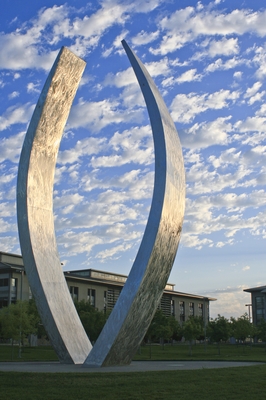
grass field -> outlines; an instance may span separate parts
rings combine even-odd
[[[266,369],[265,364],[260,366],[217,369],[206,369],[190,371],[171,371],[136,373],[90,373],[86,374],[82,373],[48,374],[0,372],[1,398],[8,400],[37,400],[41,399],[58,400],[63,399],[88,400],[121,400],[140,400],[144,399],[153,400],[163,399],[168,400],[253,400],[265,400],[265,393],[266,385],[265,381]]]
[[[151,345],[153,346],[147,345],[141,347],[135,356],[134,360],[189,360],[207,360],[246,361],[255,361],[266,362],[266,353],[264,345],[234,345],[224,344],[220,345],[220,355],[217,344],[209,344],[205,346],[202,344],[193,345],[191,357],[189,354],[189,345],[187,344],[179,343],[174,345]],[[30,347],[23,347],[21,353],[21,358],[18,357],[19,353],[18,346],[14,346],[0,345],[0,362],[7,361],[56,361],[58,359],[52,347],[48,346]]]
[[[220,351],[216,344],[207,344],[206,347],[202,344],[192,345],[192,353],[190,357],[189,352],[189,344],[178,344],[173,346],[169,345],[162,346],[158,345],[147,346],[142,346],[135,356],[134,360],[212,360],[241,361],[257,361],[266,362],[266,353],[264,345],[240,345],[220,344]]]
[[[183,400],[260,400],[265,399],[266,385],[266,363],[257,366],[217,369],[206,369],[187,371],[173,371],[130,373],[57,373],[53,374],[35,373],[0,372],[1,400],[37,400],[42,399],[55,400],[75,398],[75,400],[105,400],[129,400],[155,399],[170,400],[174,399]],[[203,345],[197,345],[192,347],[192,357],[188,356],[189,349],[188,345],[163,346],[154,346],[141,347],[141,354],[137,354],[135,359],[144,360],[150,359],[150,353],[152,360],[188,360],[192,359],[205,360],[250,360],[266,362],[266,355],[265,348],[261,346],[237,346],[227,345],[221,346],[221,353],[219,357],[217,346],[213,345],[208,345],[205,352]],[[50,347],[26,348],[22,349],[22,358],[18,359],[18,348],[14,347],[14,361],[38,361],[57,360],[55,353]],[[0,361],[10,361],[11,346],[0,346]]]

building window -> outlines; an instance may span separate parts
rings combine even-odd
[[[185,321],[185,303],[184,301],[180,301],[179,303],[180,317],[180,322],[181,322]]]
[[[107,292],[107,308],[108,310],[112,310],[115,305],[116,301],[117,301],[119,296],[121,292],[121,289],[111,289],[109,288]]]
[[[189,314],[190,316],[194,316],[194,304],[195,303],[191,302],[189,304]]]
[[[69,288],[71,296],[74,301],[78,301],[78,287],[73,286],[69,286],[71,287]]]
[[[16,287],[17,285],[17,279],[13,278],[11,278],[11,285],[12,287]]]
[[[265,311],[264,301],[264,297],[262,296],[258,296],[256,297],[255,298],[255,307],[256,317],[256,321],[257,325],[264,317]]]
[[[104,313],[106,313],[107,307],[107,291],[104,291]]]
[[[171,315],[174,316],[175,316],[175,301],[173,300],[171,300]]]
[[[203,318],[203,304],[202,303],[198,303],[198,316]]]
[[[87,301],[94,307],[95,307],[96,301],[96,293],[95,289],[88,289]]]
[[[173,315],[172,312],[172,301],[171,296],[167,295],[168,294],[163,294],[163,295],[160,302],[160,306],[158,308],[159,310],[160,308],[165,316],[169,316]]]
[[[3,278],[5,279],[0,279],[0,287],[8,287],[9,283],[8,285],[8,278]]]

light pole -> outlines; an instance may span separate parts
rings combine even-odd
[[[252,304],[246,304],[244,305],[248,307],[249,323],[250,322],[251,322],[250,308],[251,306],[252,308]]]
[[[204,297],[203,301],[204,299],[204,350],[206,353],[206,313],[207,315],[206,310],[206,299],[208,302],[208,298]]]

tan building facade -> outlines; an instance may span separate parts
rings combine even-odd
[[[89,301],[91,305],[104,312],[112,310],[122,290],[128,276],[119,274],[101,271],[94,269],[86,269],[84,270],[76,270],[65,272],[64,273],[70,293],[73,299],[78,301],[82,300]],[[11,303],[20,300],[28,300],[32,297],[30,288],[24,268],[22,256],[8,253],[0,252],[0,308],[7,306]],[[203,318],[207,324],[209,317],[209,308],[210,302],[217,299],[175,291],[175,284],[168,283],[165,288],[159,307],[167,317],[172,315],[181,323],[188,319],[189,316],[199,316]]]

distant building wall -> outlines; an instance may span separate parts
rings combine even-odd
[[[86,270],[69,271],[64,273],[71,297],[75,300],[79,301],[84,300],[90,302],[91,305],[104,312],[112,310],[120,294],[128,276],[91,269]],[[32,297],[26,274],[24,269],[22,257],[18,255],[0,252],[0,308],[18,300],[28,300]],[[181,324],[185,321],[192,315],[202,317],[207,322],[209,319],[209,302],[217,299],[174,291],[174,284],[167,283],[165,290],[161,299],[159,307],[166,316],[174,316]]]

